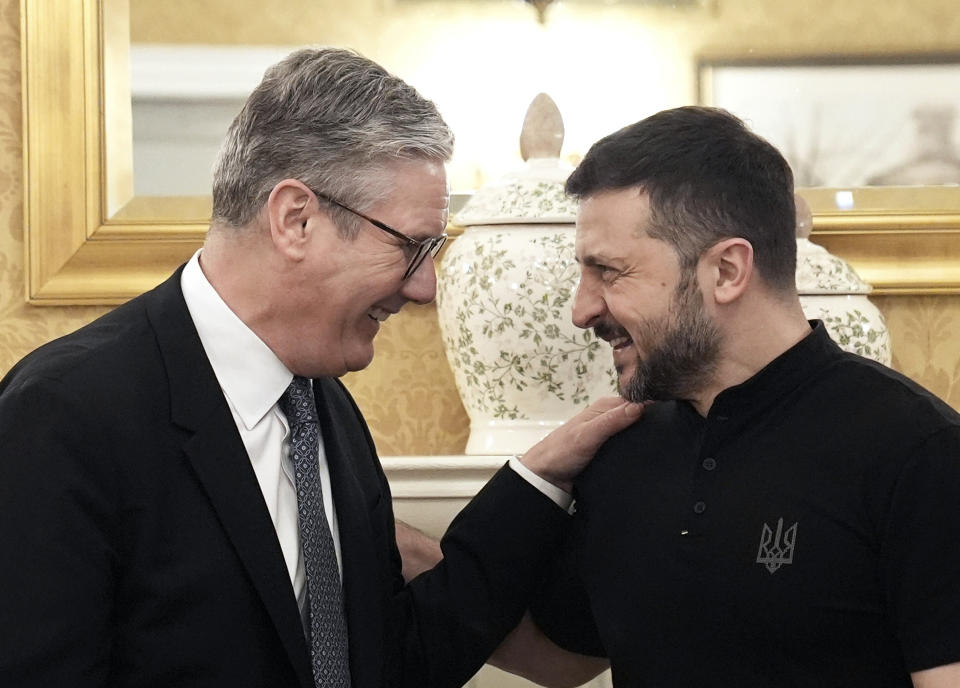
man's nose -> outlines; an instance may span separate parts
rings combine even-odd
[[[404,282],[400,293],[408,300],[421,305],[431,303],[436,295],[436,283],[437,279],[435,261],[433,255],[428,255],[412,274],[410,274]]]
[[[587,281],[581,278],[575,293],[572,310],[572,321],[578,327],[584,329],[592,327],[605,310],[605,305],[601,296]]]

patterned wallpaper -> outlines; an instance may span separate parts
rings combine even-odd
[[[367,416],[382,455],[409,454],[446,454],[463,452],[468,432],[468,422],[442,349],[433,306],[411,307],[387,323],[378,339],[376,360],[367,370],[347,376],[346,381]],[[19,17],[19,0],[0,0],[0,375],[27,352],[53,338],[73,330],[107,310],[93,307],[34,307],[24,304],[24,255],[22,203]],[[894,366],[960,408],[960,296],[920,297],[876,297],[876,302],[886,316],[893,335]],[[946,24],[956,26],[958,14],[952,12],[942,16]]]
[[[893,356],[893,367],[915,380],[948,402],[956,409],[960,410],[960,296],[935,297],[931,296],[901,297],[887,296],[873,298],[885,317],[891,333]]]

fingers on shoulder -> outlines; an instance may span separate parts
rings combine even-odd
[[[604,414],[625,404],[625,400],[621,397],[617,396],[605,396],[595,400],[587,407],[586,411],[590,412],[597,415]]]

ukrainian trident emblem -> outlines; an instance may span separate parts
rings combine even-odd
[[[783,518],[779,518],[775,533],[768,524],[764,522],[756,562],[765,565],[770,574],[775,573],[783,564],[792,564],[798,524],[796,522],[784,532],[783,525]]]

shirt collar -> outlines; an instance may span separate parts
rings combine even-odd
[[[840,350],[830,337],[821,321],[812,319],[810,333],[743,383],[723,390],[716,398],[707,417],[742,415],[754,409],[767,407],[811,378],[813,372],[831,359]]]
[[[223,392],[238,414],[246,429],[251,429],[267,414],[290,384],[293,375],[262,340],[231,310],[207,279],[200,266],[199,258],[202,249],[196,252],[184,268],[181,277],[181,287],[186,304],[204,349]]]

